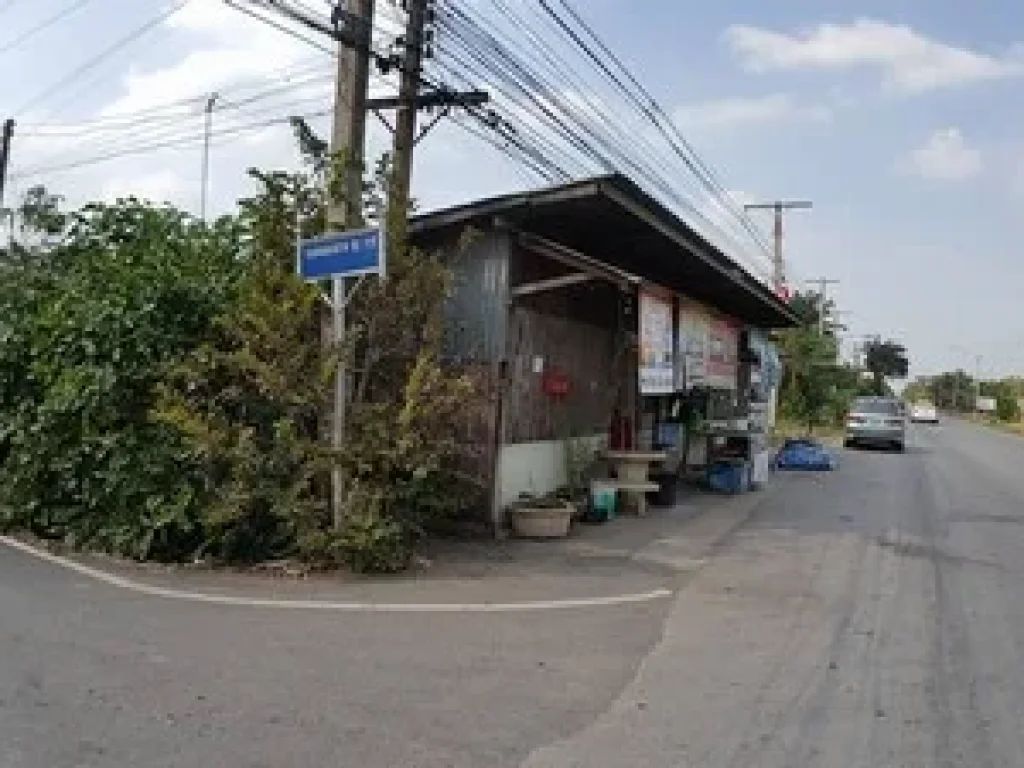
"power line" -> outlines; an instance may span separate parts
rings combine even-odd
[[[708,166],[699,156],[656,100],[622,62],[566,0],[558,0],[574,21],[634,87],[641,98],[630,95],[629,90],[600,60],[599,56],[582,40],[554,10],[546,0],[539,0],[541,6],[601,70],[605,72],[662,134],[693,174],[705,184],[718,204],[726,211],[737,217],[740,223],[762,250],[767,254],[769,248],[754,225],[737,205]]]
[[[61,165],[45,166],[27,169],[11,176],[12,180],[20,180],[30,176],[67,171],[98,164],[118,158],[150,152],[156,150],[202,143],[204,138],[200,132],[194,135],[181,137],[126,148],[89,158]],[[330,114],[330,110],[320,110],[299,115],[280,117],[254,123],[236,126],[211,132],[213,138],[238,135],[288,123],[295,117],[307,119],[322,117]]]
[[[45,19],[4,44],[0,48],[0,56],[3,55],[26,42],[37,35],[72,15],[77,11],[94,0],[78,0],[69,6]]]
[[[81,135],[83,131],[97,131],[116,128],[133,127],[154,121],[158,121],[188,115],[180,111],[182,107],[201,104],[208,94],[204,92],[198,92],[192,95],[137,110],[60,123],[35,123],[23,124],[27,129],[22,135],[45,136]],[[325,62],[318,58],[278,70],[270,77],[249,78],[224,84],[221,89],[230,88],[237,91],[246,91],[265,85],[268,78],[288,81],[285,85],[298,85],[321,75],[312,73],[322,68]],[[301,75],[302,79],[296,82],[288,80]],[[323,69],[323,76],[327,76],[329,70]]]
[[[97,66],[110,56],[131,44],[184,8],[192,0],[178,0],[178,1],[116,41],[80,65],[69,73],[28,100],[15,113],[21,114],[45,101],[73,81]]]
[[[702,226],[730,239],[720,227],[678,189],[679,180],[699,179],[700,173],[692,170],[674,176],[668,171],[672,164],[664,161],[650,143],[650,132],[632,125],[636,120],[617,112],[586,83],[575,68],[547,42],[545,36],[503,0],[491,1],[506,18],[506,25],[483,20],[468,6],[447,5],[439,14],[442,37],[436,46],[441,55],[433,66],[460,75],[465,81],[483,83],[500,93],[512,106],[510,122],[532,127],[534,141],[541,133],[550,135],[542,152],[549,160],[569,154],[576,157],[572,164],[592,174],[594,166],[604,172],[620,170],[640,181],[641,185],[656,190],[660,197],[702,222]],[[636,115],[636,100],[621,81],[614,89],[626,97]],[[605,67],[596,69],[605,80],[617,77]],[[754,263],[751,268],[767,276],[765,268]],[[488,112],[503,112],[498,105]],[[640,119],[648,120],[641,110]],[[557,34],[566,35],[560,27]]]

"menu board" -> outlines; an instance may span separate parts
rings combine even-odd
[[[641,291],[639,296],[640,344],[639,377],[640,395],[657,395],[672,394],[674,390],[673,315],[671,298],[647,291]]]
[[[680,303],[678,321],[678,358],[680,362],[677,379],[677,388],[683,390],[707,384],[710,328],[711,317],[707,309],[698,303],[684,299]]]

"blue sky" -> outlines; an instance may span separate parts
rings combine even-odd
[[[1016,312],[1024,274],[1024,220],[1015,214],[1024,207],[1024,4],[1002,0],[981,0],[970,5],[938,0],[905,0],[682,3],[666,0],[628,0],[575,0],[577,8],[653,92],[739,201],[790,196],[814,200],[815,208],[788,218],[786,249],[794,280],[825,276],[841,280],[834,292],[853,334],[879,333],[906,342],[917,374],[954,366],[973,368],[976,352],[986,375],[1024,372],[1024,325]],[[201,116],[193,103],[165,123],[153,122],[100,134],[58,130],[104,115],[129,113],[216,88],[235,102],[280,80],[281,70],[325,79],[301,83],[310,110],[327,97],[329,60],[311,49],[240,17],[214,0],[196,0],[168,22],[23,113],[18,110],[85,60],[165,6],[156,0],[94,0],[29,43],[0,54],[0,65],[22,74],[0,97],[0,113],[14,114],[24,126],[12,168],[15,190],[38,180],[76,200],[137,192],[197,209],[199,145],[151,152],[72,170],[38,171],[153,139],[201,135]],[[427,140],[417,165],[416,196],[429,208],[524,186],[521,172],[452,126],[445,126]],[[285,130],[270,129],[214,146],[212,188],[215,208],[225,211],[247,189],[243,170],[250,165],[294,167],[295,154]],[[0,44],[71,4],[71,0],[0,0]],[[257,113],[270,119],[284,95]],[[384,147],[384,136],[374,132],[374,147]]]

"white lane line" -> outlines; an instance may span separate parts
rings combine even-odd
[[[79,563],[6,536],[0,536],[0,543],[11,548],[100,582],[137,593],[157,597],[210,604],[264,608],[301,609],[346,612],[387,613],[506,613],[614,606],[641,603],[671,597],[673,591],[663,588],[647,592],[595,597],[540,601],[467,603],[401,603],[345,602],[313,600],[291,600],[229,596],[166,588],[139,582]]]

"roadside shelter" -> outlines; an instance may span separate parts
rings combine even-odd
[[[503,507],[523,493],[548,493],[566,480],[565,439],[591,439],[595,446],[608,439],[610,421],[616,413],[628,427],[630,441],[642,445],[657,441],[656,428],[678,394],[717,380],[740,391],[751,387],[748,362],[760,356],[767,330],[795,325],[798,319],[774,293],[687,224],[624,176],[608,175],[554,187],[496,197],[415,217],[410,230],[417,245],[435,252],[452,252],[469,229],[474,233],[461,255],[453,260],[458,284],[450,302],[446,353],[451,364],[475,367],[486,384],[475,441],[479,442],[480,472],[491,489],[490,523],[501,525]]]

